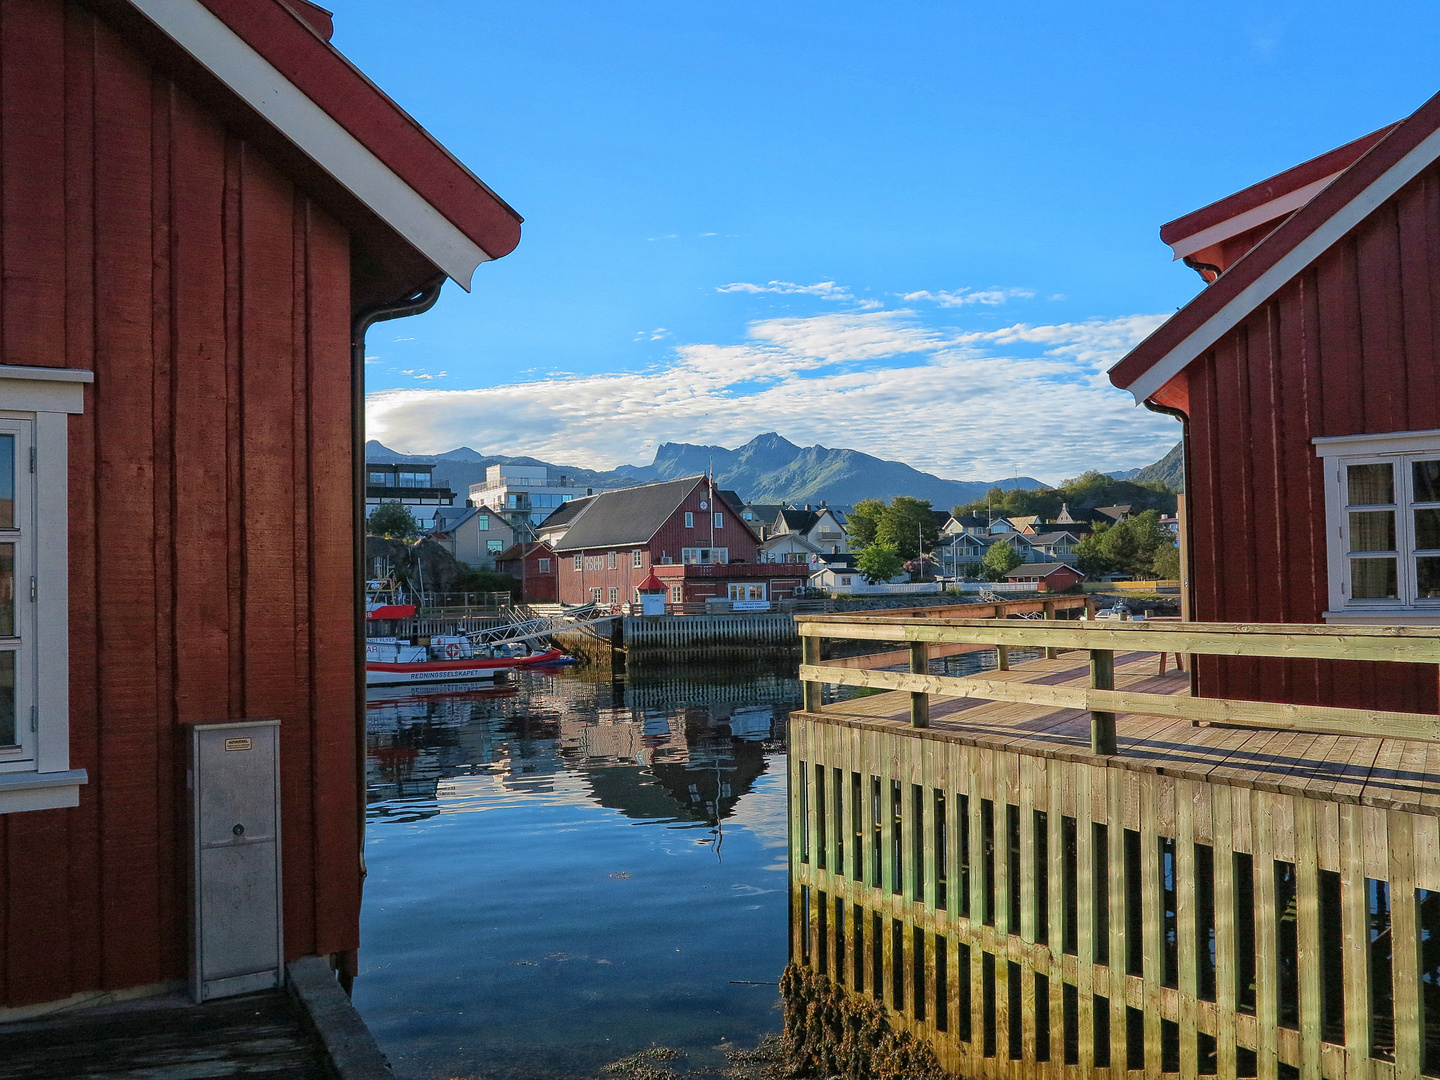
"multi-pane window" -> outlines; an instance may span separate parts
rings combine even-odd
[[[551,568],[551,560],[548,558],[540,558],[538,561],[537,568],[539,573],[549,573]]]
[[[21,702],[30,696],[33,653],[33,612],[27,585],[23,613],[20,609],[21,594],[16,581],[32,582],[34,531],[29,493],[29,472],[20,473],[16,466],[21,457],[28,463],[33,427],[29,421],[0,419],[0,762],[33,760],[35,748],[28,714],[21,723]]]
[[[404,488],[423,488],[431,486],[430,474],[425,472],[407,471],[399,471],[398,476],[398,486]]]
[[[476,528],[480,531],[489,531],[490,527],[490,516],[487,514],[478,514],[476,517]]]
[[[1332,613],[1403,609],[1440,614],[1440,436],[1426,434],[1319,441],[1326,463]]]
[[[583,568],[583,554],[575,554],[573,557],[573,570],[576,572],[582,572]]]
[[[486,540],[487,553],[494,555],[502,552],[503,548],[503,541],[499,540]]]
[[[607,569],[616,569],[618,564],[618,553],[614,551],[607,552]]]
[[[608,602],[612,605],[617,604],[619,592],[618,587],[612,586],[608,590]]]
[[[591,601],[594,603],[598,603],[602,602],[603,590],[601,587],[592,587],[590,591],[591,595]]]
[[[642,568],[642,559],[643,553],[641,549],[637,549],[632,552],[632,568]]]
[[[79,788],[88,781],[84,770],[69,768],[69,730],[68,549],[67,545],[68,417],[84,411],[83,383],[91,382],[90,372],[0,364],[0,550],[0,814],[79,805]]]
[[[683,586],[679,585],[672,585],[670,588],[670,600],[674,603],[683,603]]]
[[[682,548],[682,564],[729,564],[728,548]]]

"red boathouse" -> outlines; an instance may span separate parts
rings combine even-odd
[[[364,327],[426,309],[447,276],[467,288],[478,263],[505,255],[517,244],[521,219],[329,45],[329,15],[302,0],[0,0],[0,404],[0,1011],[98,993],[167,988],[188,974],[191,905],[187,725],[250,718],[278,720],[284,956],[319,954],[353,974],[360,904],[363,743],[357,680],[356,520]]]
[[[1188,565],[1192,617],[1207,622],[1440,624],[1440,159],[1440,100],[1438,95],[1405,120],[1170,223],[1161,238],[1212,283],[1111,370],[1110,379],[1145,404],[1183,419],[1189,508]],[[1435,713],[1438,694],[1432,665],[1201,658],[1197,664],[1198,691],[1204,695]]]

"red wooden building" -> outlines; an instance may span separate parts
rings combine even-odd
[[[776,565],[758,564],[758,536],[742,518],[743,503],[736,495],[720,490],[704,475],[606,492],[573,502],[555,513],[566,521],[565,531],[551,542],[558,556],[559,598],[564,603],[628,604],[637,602],[636,589],[654,570],[670,589],[671,602],[697,602],[713,597],[747,600],[771,600],[789,596],[805,577]],[[539,527],[548,536],[546,522]]]
[[[284,953],[326,955],[353,973],[360,903],[363,742],[357,695],[355,552],[364,331],[371,322],[424,310],[448,276],[466,288],[478,263],[508,253],[519,239],[519,218],[328,43],[329,15],[300,0],[0,0],[0,482],[0,1009],[174,983],[188,970],[186,724],[265,716],[280,721]]]
[[[1440,172],[1440,103],[1437,96],[1403,121],[1167,224],[1161,236],[1211,284],[1113,368],[1109,377],[1144,404],[1177,415],[1184,423],[1189,515],[1188,586],[1194,619],[1219,622],[1440,623]],[[1196,674],[1202,694],[1434,713],[1438,706],[1433,667],[1201,658]]]
[[[552,603],[557,601],[558,559],[554,551],[544,542],[527,542],[513,545],[496,557],[496,571],[512,578],[521,585],[522,599],[527,602]]]

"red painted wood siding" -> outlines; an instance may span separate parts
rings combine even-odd
[[[712,536],[708,515],[718,512],[724,515],[725,524],[713,532],[713,547],[728,547],[730,559],[756,563],[759,539],[730,507],[721,502],[717,512],[716,500],[700,482],[642,549],[642,566],[633,567],[631,554],[636,547],[587,549],[583,554],[587,558],[606,557],[611,550],[617,551],[617,567],[609,570],[608,559],[599,570],[587,568],[582,572],[574,571],[574,551],[560,553],[559,592],[561,601],[567,603],[589,602],[592,588],[602,588],[601,602],[609,603],[609,588],[618,588],[618,603],[634,602],[634,589],[648,576],[652,565],[661,565],[664,558],[671,558],[675,564],[681,563],[683,547],[712,547]],[[684,527],[685,512],[693,513],[693,528]],[[700,510],[701,501],[707,502],[707,510]]]
[[[1318,622],[1328,605],[1325,510],[1322,469],[1311,438],[1440,428],[1440,324],[1440,168],[1432,167],[1382,206],[1187,369],[1190,407],[1189,496],[1195,619],[1224,622]],[[1437,675],[1434,666],[1202,658],[1196,666],[1202,694],[1436,713]]]
[[[276,171],[179,92],[82,7],[55,0],[0,1],[0,362],[93,369],[84,415],[70,419],[71,761],[91,775],[76,809],[0,815],[0,1006],[182,978],[189,963],[184,722],[258,716],[281,719],[285,936],[289,956],[357,947],[359,895],[351,609],[349,255],[347,234]]]

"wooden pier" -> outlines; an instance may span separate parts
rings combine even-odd
[[[893,1023],[930,1039],[946,1068],[966,1078],[1075,1077],[1082,1075],[1408,1080],[1440,1073],[1440,745],[1440,717],[1192,698],[1189,677],[1161,655],[1268,655],[1440,663],[1440,632],[1431,628],[1169,625],[832,617],[802,621],[806,707],[790,721],[793,958],[886,1005]],[[929,675],[927,649],[934,646],[1047,649],[1046,658],[963,679]],[[905,644],[910,672],[814,663],[821,636]],[[820,683],[865,685],[885,692],[821,707]]]

